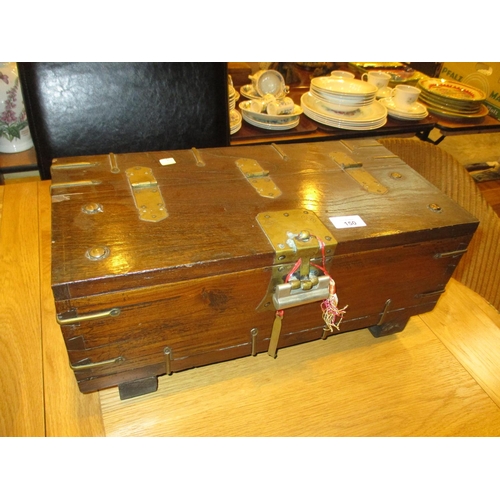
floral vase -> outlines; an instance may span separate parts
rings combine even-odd
[[[16,63],[10,62],[0,63],[0,153],[18,153],[30,149],[33,144],[28,124],[23,100],[21,92]]]

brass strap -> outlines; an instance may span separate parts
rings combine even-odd
[[[80,187],[84,187],[96,185],[101,184],[101,180],[84,180],[80,181],[72,181],[57,183],[52,183],[50,187],[50,190],[67,188]]]
[[[98,163],[86,162],[64,163],[59,163],[53,162],[50,169],[55,170],[74,169],[83,168],[87,168],[97,166],[100,164]]]
[[[331,159],[341,167],[343,171],[349,175],[361,185],[368,192],[376,194],[384,194],[389,190],[379,182],[367,171],[363,168],[362,163],[354,160],[344,153],[338,152],[333,152],[329,154]]]

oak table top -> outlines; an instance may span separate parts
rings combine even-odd
[[[433,311],[412,318],[404,332],[377,340],[365,329],[281,350],[277,358],[261,355],[185,371],[160,378],[158,392],[122,402],[115,387],[88,396],[80,393],[68,363],[67,354],[55,315],[50,286],[50,197],[48,181],[0,185],[0,302],[1,331],[0,374],[2,393],[0,401],[0,435],[7,436],[401,436],[500,436],[500,315],[479,296],[453,279]]]

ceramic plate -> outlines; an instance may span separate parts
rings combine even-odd
[[[330,120],[312,112],[306,108],[304,108],[304,114],[312,120],[325,125],[341,129],[350,130],[374,130],[379,128],[386,124],[388,118],[384,118],[368,125],[352,124],[348,124],[341,122]]]
[[[428,92],[451,99],[470,101],[482,101],[486,99],[486,94],[482,91],[476,88],[456,82],[442,79],[434,79],[425,79],[419,80],[418,85]]]
[[[324,102],[315,97],[310,93],[304,93],[301,98],[301,105],[304,111],[306,107],[311,111],[327,119],[334,120],[339,120],[345,123],[351,123],[358,124],[363,123],[367,124],[385,118],[387,115],[387,110],[383,105],[375,101],[371,104],[360,108],[354,111],[346,112],[341,112],[333,111],[325,107]]]
[[[427,92],[422,92],[419,97],[419,100],[434,107],[441,108],[445,110],[449,110],[457,112],[469,113],[473,113],[478,112],[482,103],[479,101],[462,101],[446,99],[432,94]]]
[[[452,111],[439,109],[432,107],[431,105],[427,105],[428,111],[435,115],[440,116],[449,120],[457,121],[461,121],[476,120],[484,117],[489,114],[489,110],[485,105],[481,105],[480,110],[476,113],[471,114],[457,113]]]
[[[369,121],[362,122],[351,121],[347,121],[330,116],[326,116],[322,114],[319,114],[306,105],[306,98],[302,104],[304,114],[311,119],[319,123],[332,127],[350,130],[373,130],[382,127],[387,121],[387,111],[383,105],[377,103],[384,111],[383,117]]]
[[[230,130],[230,135],[232,135],[239,131],[240,130],[242,126],[242,122],[239,123],[239,124],[234,127],[233,126]]]
[[[239,111],[235,110],[231,110],[230,113],[230,126],[232,127],[238,124],[239,123],[241,123],[242,117]]]

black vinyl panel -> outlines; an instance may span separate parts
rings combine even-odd
[[[70,63],[39,62],[35,63],[17,63],[30,127],[43,177],[50,178],[49,170],[52,159],[57,157],[103,154],[214,147],[229,145],[229,125],[226,63],[143,62],[139,63]]]

